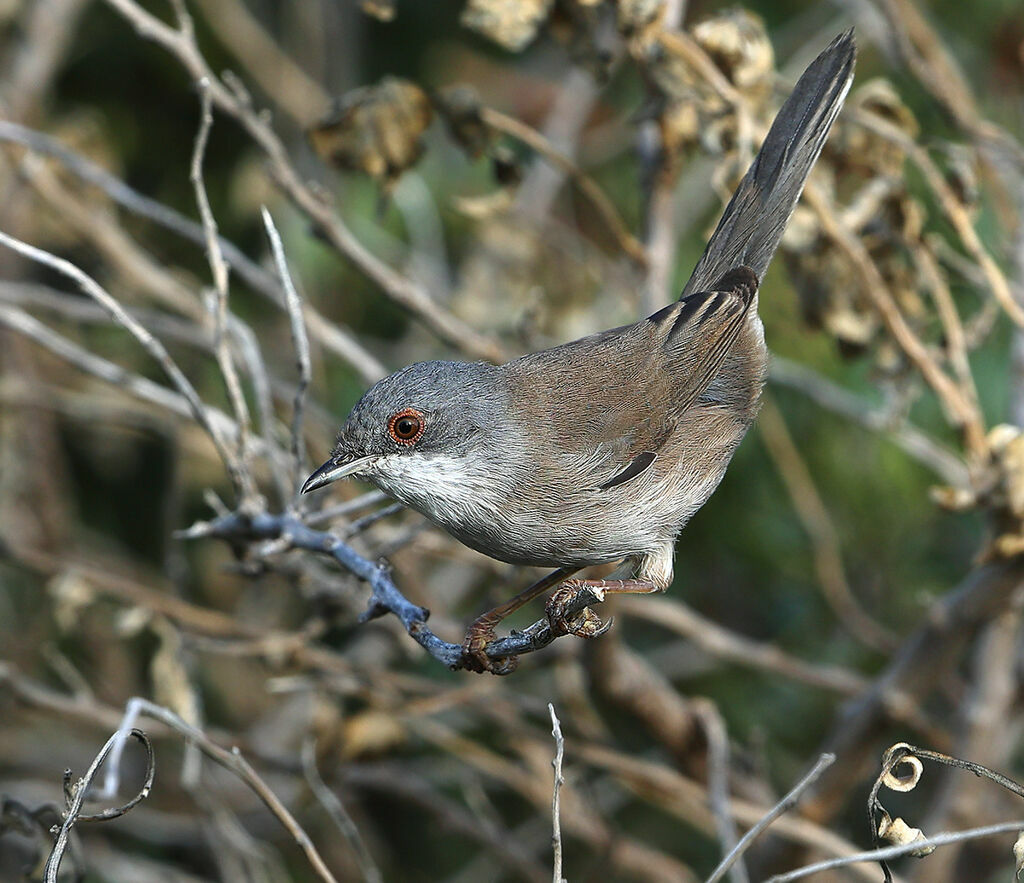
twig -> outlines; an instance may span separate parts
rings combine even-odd
[[[344,529],[343,534],[346,539],[354,536],[365,531],[373,525],[382,520],[405,510],[404,504],[396,502],[361,517],[353,521]]]
[[[700,615],[679,601],[655,597],[633,598],[623,597],[618,600],[618,608],[623,614],[646,620],[681,635],[694,642],[704,652],[741,666],[759,669],[806,684],[834,691],[847,696],[858,696],[869,684],[865,678],[849,669],[822,664],[811,664],[785,653],[777,645],[756,641],[731,631]]]
[[[126,329],[158,363],[174,386],[187,401],[192,416],[209,434],[237,489],[240,493],[245,486],[244,471],[236,456],[226,445],[223,433],[216,426],[194,387],[171,357],[162,343],[129,314],[102,286],[76,266],[68,261],[0,232],[0,242],[20,254],[52,269],[76,282],[83,292],[97,301],[109,312],[116,322]]]
[[[736,826],[730,803],[729,788],[729,744],[724,722],[717,708],[709,699],[695,700],[696,710],[700,718],[707,743],[708,799],[715,821],[719,842],[726,854],[735,856],[729,864],[731,869],[727,868],[733,883],[748,883],[749,876],[741,858],[742,853],[736,851],[738,846]]]
[[[771,396],[765,396],[758,424],[762,439],[782,479],[800,521],[811,543],[814,566],[825,598],[836,614],[840,622],[865,644],[885,654],[891,653],[898,643],[895,635],[868,615],[854,595],[847,579],[837,534],[828,511],[819,494],[809,470],[794,442],[783,417]]]
[[[775,820],[796,806],[801,796],[818,778],[823,771],[835,761],[835,756],[831,754],[822,754],[812,769],[774,806],[752,827],[746,832],[730,853],[726,855],[705,883],[716,883],[721,880],[732,865]]]
[[[598,807],[579,799],[570,791],[562,795],[567,809],[561,821],[565,830],[586,843],[593,853],[606,859],[613,869],[609,869],[610,876],[672,883],[697,883],[693,873],[678,859],[639,841],[602,817]],[[551,783],[547,775],[534,775],[535,770],[525,771],[522,766],[480,743],[457,734],[439,718],[418,718],[410,723],[421,737],[457,758],[460,764],[475,768],[488,777],[504,784],[540,810],[551,810]],[[541,744],[530,742],[539,757],[550,757],[549,743]]]
[[[591,743],[579,746],[575,753],[581,761],[613,774],[627,788],[642,799],[710,835],[714,834],[714,821],[707,805],[707,789],[702,783],[684,776],[669,767],[599,745]],[[856,847],[843,837],[801,815],[777,817],[773,831],[776,836],[835,856],[856,854]],[[754,825],[765,816],[765,807],[737,797],[731,803],[732,814],[740,825]],[[857,875],[868,881],[876,879],[873,870],[865,868],[857,871]]]
[[[333,791],[326,785],[317,768],[315,738],[309,737],[303,743],[301,756],[304,775],[315,797],[328,814],[350,847],[366,883],[381,883],[383,877],[357,827],[341,801]]]
[[[302,312],[302,303],[292,281],[280,236],[269,212],[264,205],[261,210],[274,259],[283,286],[290,322],[291,334],[296,356],[299,378],[294,397],[291,430],[291,447],[294,464],[294,492],[298,492],[302,482],[302,474],[306,459],[303,426],[305,395],[311,380],[311,365],[309,343]]]
[[[17,331],[86,373],[97,377],[131,394],[180,416],[195,418],[193,404],[187,395],[178,393],[96,355],[58,334],[19,308],[0,305],[0,324]],[[205,406],[205,420],[200,423],[216,446],[216,438],[207,427],[212,426],[217,433],[230,436],[237,431],[236,423],[226,414],[216,408]],[[253,441],[254,453],[264,451],[262,442]],[[217,446],[218,456],[231,456],[223,446]]]
[[[185,239],[199,245],[205,244],[205,232],[201,226],[174,209],[135,190],[123,181],[51,136],[7,120],[0,120],[0,141],[23,146],[34,153],[53,158],[80,180],[99,188],[115,203],[133,213],[149,220]],[[236,246],[224,237],[219,237],[219,244],[225,259],[239,276],[254,289],[274,300],[280,299],[280,291],[269,273],[250,259]]]
[[[124,17],[143,38],[156,42],[177,58],[196,82],[206,77],[210,84],[210,96],[214,106],[237,121],[269,159],[271,177],[303,213],[307,215],[329,244],[376,284],[388,297],[418,318],[445,342],[477,358],[502,361],[505,355],[501,346],[479,334],[433,300],[425,289],[383,262],[360,243],[333,208],[306,185],[289,159],[283,142],[249,101],[240,97],[213,74],[188,30],[175,30],[131,0],[107,0],[108,4]]]
[[[1009,832],[1019,832],[1024,826],[1024,819],[954,832],[945,832],[907,844],[858,853],[813,864],[769,878],[765,883],[786,883],[819,873],[866,862],[878,862],[899,857],[931,847],[936,847]]]
[[[347,516],[361,510],[376,505],[389,499],[382,491],[374,490],[363,494],[353,499],[325,508],[318,512],[307,514],[304,518],[306,525],[314,527],[339,517]]]
[[[840,415],[872,431],[879,432],[903,450],[906,454],[930,469],[952,487],[967,488],[970,481],[966,466],[955,453],[906,421],[896,423],[883,411],[873,408],[859,397],[809,368],[773,354],[770,367],[770,381],[800,392],[825,409]]]
[[[204,244],[207,238],[203,227],[173,209],[139,193],[117,178],[49,136],[0,119],[0,141],[21,144],[36,153],[52,157],[80,179],[101,189],[117,204],[196,244]],[[375,382],[387,373],[382,364],[357,341],[352,334],[328,321],[308,303],[304,305],[304,313],[311,332],[320,344],[352,366],[368,384]],[[218,241],[223,255],[232,268],[250,287],[279,306],[285,306],[282,290],[271,275],[251,260],[229,240],[219,236]]]
[[[863,243],[837,220],[833,207],[821,188],[811,181],[804,191],[805,199],[816,212],[823,231],[838,247],[857,270],[855,276],[866,299],[872,303],[895,341],[936,394],[953,423],[962,431],[968,451],[978,455],[985,450],[984,423],[979,411],[965,396],[961,389],[942,369],[902,315],[878,268]]]
[[[220,249],[217,225],[210,206],[203,178],[202,167],[210,130],[213,122],[209,81],[201,77],[197,83],[201,101],[200,123],[195,140],[189,175],[194,191],[205,236],[207,257],[213,278],[216,298],[214,314],[214,352],[228,395],[238,428],[236,441],[238,476],[243,503],[247,507],[255,504],[257,493],[248,465],[247,442],[250,424],[250,416],[228,344],[228,268]]]
[[[563,859],[560,814],[560,789],[564,782],[562,774],[562,766],[564,751],[564,739],[559,722],[552,702],[548,702],[548,708],[552,724],[552,735],[555,741],[555,754],[552,764],[554,770],[552,796],[552,835],[553,857],[553,883],[563,883],[562,868]]]
[[[925,149],[892,123],[876,114],[861,111],[853,113],[853,118],[868,129],[900,145],[922,172],[929,187],[936,196],[943,211],[970,255],[980,268],[995,299],[1013,322],[1024,327],[1024,308],[1016,302],[1007,279],[982,242],[967,213],[950,186]]]
[[[285,827],[302,850],[317,876],[326,883],[337,883],[336,879],[327,867],[311,839],[287,808],[246,760],[238,748],[224,749],[210,740],[203,731],[189,724],[171,710],[139,697],[134,697],[127,703],[121,727],[111,741],[119,740],[122,745],[128,730],[141,714],[160,721],[183,736],[189,744],[195,745],[206,756],[236,775],[252,789],[271,812]],[[116,765],[117,753],[115,748],[115,756],[112,760],[112,767]]]
[[[462,645],[447,642],[435,635],[426,624],[430,611],[409,601],[396,586],[385,563],[375,563],[359,554],[335,535],[313,529],[291,514],[273,515],[266,513],[251,515],[234,513],[210,522],[200,522],[177,536],[183,539],[214,537],[230,541],[284,539],[288,548],[300,548],[330,556],[347,570],[371,586],[371,597],[361,619],[365,622],[389,613],[399,618],[409,635],[433,657],[451,669],[460,669],[465,664]],[[536,651],[546,646],[559,637],[551,628],[546,617],[521,630],[489,642],[484,649],[490,659],[504,659]],[[569,602],[567,615],[572,616],[603,600],[587,588],[580,592]]]
[[[57,883],[60,864],[68,844],[72,827],[79,821],[105,821],[123,816],[149,795],[155,775],[155,761],[151,743],[144,732],[134,728],[123,734],[117,732],[110,737],[92,762],[84,777],[71,786],[71,770],[65,770],[64,781],[65,796],[72,795],[66,806],[63,822],[57,834],[57,840],[47,860],[44,871],[44,883]],[[143,786],[135,796],[125,804],[93,814],[83,815],[81,811],[92,783],[115,743],[130,736],[143,744],[147,757],[146,778]]]
[[[891,825],[891,818],[877,796],[882,786],[898,792],[908,792],[914,790],[922,777],[923,769],[922,759],[971,772],[976,776],[992,781],[1020,797],[1024,797],[1024,786],[1009,778],[976,762],[900,742],[887,749],[883,756],[881,770],[872,786],[867,803],[867,811],[873,846],[878,847],[879,840],[883,835],[882,824]],[[892,875],[886,862],[883,858],[880,862],[884,875],[884,883],[891,883]],[[914,840],[923,850],[923,835],[918,831]],[[909,774],[900,775],[895,771],[901,766],[909,767]]]
[[[511,136],[530,147],[572,180],[598,213],[622,250],[641,267],[647,264],[647,255],[644,246],[628,229],[609,198],[591,177],[581,170],[571,158],[555,148],[540,132],[515,118],[488,107],[480,107],[480,118],[487,125],[495,130]]]
[[[280,111],[288,114],[301,126],[306,126],[326,109],[330,101],[330,96],[317,79],[312,77],[283,50],[281,45],[264,27],[249,6],[238,0],[200,0],[198,5],[207,24],[214,32],[219,40],[239,61],[265,94],[271,98]]]

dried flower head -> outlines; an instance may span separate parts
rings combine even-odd
[[[520,51],[532,41],[550,12],[553,0],[469,0],[461,16],[461,23],[510,51]]]
[[[432,108],[426,93],[417,85],[401,79],[388,77],[376,85],[355,89],[340,98],[330,112],[310,129],[309,136],[316,151],[324,159],[337,167],[365,172],[389,190],[404,171],[416,163],[423,152],[421,137],[432,121]]]

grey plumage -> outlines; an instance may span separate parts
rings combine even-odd
[[[415,364],[379,382],[361,399],[342,428],[332,458],[307,481],[306,491],[346,474],[360,474],[402,502],[421,511],[468,546],[507,562],[554,567],[575,567],[626,559],[635,576],[664,588],[671,580],[674,542],[680,530],[717,487],[734,452],[755,417],[768,359],[757,311],[757,289],[851,82],[855,48],[851,31],[838,37],[809,67],[778,114],[757,157],[736,191],[679,301],[643,320],[495,366],[480,363],[428,362]],[[405,411],[412,415],[406,430],[421,429],[415,440],[397,437],[392,422]]]
[[[735,191],[702,256],[682,292],[682,297],[710,286],[728,270],[741,265],[749,267],[762,280],[812,168],[820,153],[852,82],[856,50],[853,32],[851,28],[837,37],[808,67],[777,114],[756,158]]]

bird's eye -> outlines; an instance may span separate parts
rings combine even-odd
[[[414,444],[422,435],[425,429],[425,417],[421,412],[411,408],[407,408],[394,414],[388,422],[388,430],[392,439],[400,445],[407,446]]]

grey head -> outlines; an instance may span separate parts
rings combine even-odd
[[[358,476],[373,483],[402,502],[427,512],[432,500],[454,486],[469,464],[482,467],[481,458],[506,417],[505,391],[500,368],[484,363],[432,361],[415,363],[377,382],[357,403],[339,432],[331,458],[311,475],[301,490],[305,493],[347,476]]]

